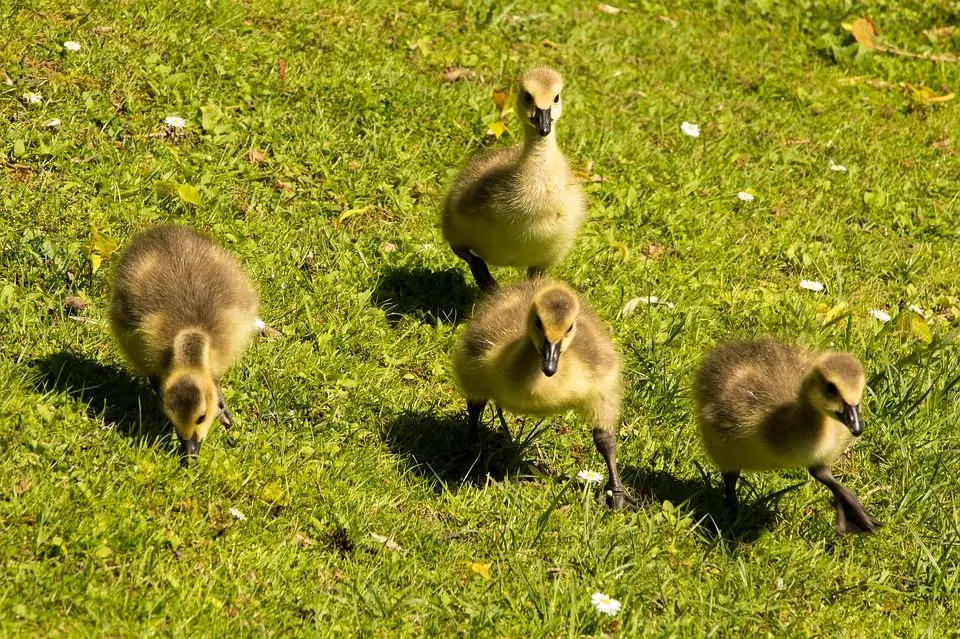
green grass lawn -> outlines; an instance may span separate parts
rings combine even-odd
[[[885,42],[916,54],[960,54],[955,1],[615,2],[617,15],[598,10],[596,2],[266,0],[120,3],[0,0],[0,634],[45,636],[248,635],[392,636],[955,636],[960,623],[960,346],[960,251],[958,247],[960,116],[949,92],[960,89],[960,64],[868,51],[841,26],[869,13]],[[626,391],[620,433],[620,470],[642,505],[635,513],[608,515],[576,472],[603,469],[586,424],[565,416],[525,448],[502,441],[486,478],[471,467],[464,404],[453,383],[450,353],[477,293],[468,271],[443,243],[437,223],[445,186],[469,152],[520,139],[513,115],[498,142],[486,130],[499,117],[491,93],[539,63],[555,66],[567,81],[559,143],[587,184],[590,213],[577,246],[554,275],[576,285],[613,329],[624,359]],[[132,377],[103,323],[115,253],[137,230],[173,220],[208,230],[242,258],[262,293],[262,317],[284,336],[258,340],[223,382],[238,423],[228,435],[216,428],[194,469],[179,468],[174,437],[145,381]],[[766,334],[855,353],[869,369],[863,436],[835,470],[885,527],[871,537],[837,538],[829,494],[801,470],[752,476],[740,491],[747,509],[733,525],[723,519],[720,480],[698,442],[688,385],[704,350],[724,339]],[[620,615],[604,617],[590,603],[596,590],[621,600]],[[633,298],[653,295],[674,305],[622,307]],[[440,78],[450,66],[471,71],[455,83]],[[171,114],[188,121],[178,134],[162,123]],[[701,126],[696,140],[680,133],[683,120]],[[800,279],[821,281],[823,294],[800,289]],[[868,315],[871,308],[891,314],[886,324]],[[517,272],[494,270],[501,282],[521,277]]]

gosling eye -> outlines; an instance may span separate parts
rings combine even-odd
[[[540,317],[538,315],[535,320],[535,326],[537,330],[542,331],[543,329],[543,325]]]
[[[837,396],[839,393],[837,386],[831,382],[827,382],[825,388],[825,392],[827,396],[832,398]]]
[[[204,422],[206,418],[206,413],[202,413],[197,419],[195,423],[198,425],[200,425]]]
[[[572,332],[573,327],[572,323],[568,329],[567,329],[566,333],[568,334]]]
[[[561,95],[557,94],[554,99],[554,103],[559,103],[560,97],[560,96]]]
[[[528,104],[532,103],[533,99],[532,95],[528,92],[524,92],[524,96],[523,97],[524,103]]]

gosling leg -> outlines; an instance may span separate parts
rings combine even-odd
[[[853,533],[871,533],[882,524],[874,518],[867,512],[854,493],[835,480],[829,467],[822,465],[809,467],[809,473],[832,492],[836,500],[836,510],[837,514],[836,527],[837,532],[842,535]]]
[[[626,492],[619,475],[616,458],[616,435],[614,431],[602,428],[593,428],[593,440],[598,451],[603,457],[607,467],[609,479],[605,487],[606,499],[606,505],[611,510],[619,510],[625,508],[632,508],[636,507],[636,501]]]
[[[484,260],[471,252],[468,248],[462,247],[451,247],[454,253],[468,264],[477,284],[482,290],[487,291],[497,288],[497,283],[491,274]]]
[[[482,400],[474,401],[468,400],[467,405],[469,425],[469,434],[471,447],[475,450],[480,447],[480,421],[486,405],[487,400]]]
[[[150,376],[149,380],[152,390],[154,391],[158,398],[161,396],[162,391],[162,387],[160,378],[156,376]]]
[[[722,472],[722,476],[724,484],[724,492],[725,504],[730,513],[735,515],[739,508],[737,493],[736,489],[740,473],[739,469],[736,471],[726,471]]]
[[[229,430],[232,426],[234,422],[234,417],[227,403],[218,382],[217,386],[219,419],[226,430]]]

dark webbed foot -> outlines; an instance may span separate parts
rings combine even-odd
[[[638,503],[626,491],[619,477],[616,458],[616,433],[612,430],[601,428],[594,428],[593,435],[595,446],[602,456],[607,466],[609,479],[605,487],[605,505],[611,510],[634,509]]]
[[[883,525],[867,512],[854,493],[835,480],[829,468],[823,465],[811,467],[809,471],[812,476],[826,486],[834,495],[836,502],[835,506],[837,514],[836,529],[839,534],[871,533]]]
[[[468,400],[467,404],[469,427],[470,448],[475,451],[481,449],[480,426],[480,421],[486,405],[487,400],[482,400],[474,401]]]
[[[218,384],[217,390],[218,396],[218,409],[219,413],[217,417],[227,431],[234,424],[234,417],[227,404],[221,389]]]
[[[485,261],[465,247],[451,247],[454,253],[468,264],[477,284],[482,290],[487,291],[492,290],[497,288],[497,283],[491,274]]]

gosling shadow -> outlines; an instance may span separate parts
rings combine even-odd
[[[404,316],[414,317],[426,325],[459,324],[469,311],[477,295],[477,290],[467,282],[459,269],[436,271],[423,267],[388,267],[375,288],[372,299],[373,303],[384,310],[391,325],[396,325]]]
[[[687,511],[698,524],[705,537],[740,544],[756,541],[764,530],[771,528],[776,523],[776,514],[772,508],[783,495],[797,487],[796,485],[759,498],[742,477],[740,485],[740,509],[735,515],[729,512],[724,502],[722,485],[713,483],[708,476],[698,479],[679,478],[665,471],[627,466],[621,470],[622,479],[638,499],[660,504],[667,500],[682,511]]]
[[[87,415],[93,418],[102,418],[105,424],[139,444],[150,446],[163,446],[170,438],[170,430],[153,391],[144,383],[132,377],[121,369],[105,365],[73,352],[63,351],[35,361],[30,364],[36,373],[33,382],[35,391],[65,393],[87,405]]]
[[[500,430],[490,429],[490,419],[481,423],[481,450],[476,450],[470,443],[469,427],[466,414],[455,413],[439,414],[432,412],[404,411],[383,427],[382,436],[384,442],[414,474],[433,480],[437,494],[447,491],[455,492],[463,485],[481,486],[489,480],[502,481],[508,478],[527,478],[543,475],[541,471],[523,458],[525,446]],[[489,408],[484,415],[488,415],[493,411]]]

